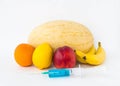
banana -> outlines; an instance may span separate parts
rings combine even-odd
[[[97,50],[95,54],[85,54],[87,55],[83,58],[88,64],[95,65],[99,65],[103,63],[105,59],[106,55],[104,48],[101,46],[101,42],[98,42],[98,46]]]
[[[83,63],[87,63],[82,57],[86,56],[84,55],[86,54],[78,50],[75,50],[76,55],[77,59],[78,62]]]
[[[103,63],[105,59],[105,55],[106,57],[105,52],[105,51],[103,47],[101,46],[101,42],[98,42],[98,47],[96,52],[94,53],[90,53],[90,51],[87,53],[86,54],[78,50],[75,51],[77,56],[77,60],[82,63],[84,62],[85,63],[92,65],[99,65]],[[91,52],[92,52],[92,51],[91,50]],[[79,56],[79,57],[78,58],[78,56]]]
[[[86,56],[85,55],[84,53],[78,50],[75,51],[77,56],[77,61],[79,61],[81,63],[87,63],[82,57]],[[87,53],[88,54],[95,54],[96,50],[94,46],[94,44]]]
[[[95,54],[96,52],[96,47],[95,49],[94,44],[86,54]]]

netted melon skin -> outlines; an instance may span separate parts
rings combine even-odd
[[[90,49],[94,42],[93,36],[89,29],[83,25],[75,22],[70,21],[56,20],[58,21],[53,21],[43,24],[39,26],[34,29],[33,29],[28,38],[28,43],[34,46],[35,47],[36,47],[42,43],[46,42],[50,44],[54,50],[58,48],[58,47],[67,46],[68,46],[74,49],[80,50],[84,52],[86,52]]]

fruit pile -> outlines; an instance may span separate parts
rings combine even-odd
[[[40,44],[39,46],[35,48],[31,45],[27,44],[19,44],[16,48],[14,54],[15,59],[17,63],[21,66],[27,67],[25,66],[32,66],[30,65],[35,64],[33,65],[40,69],[44,69],[50,67],[52,63],[52,60],[54,65],[57,68],[72,68],[76,65],[76,61],[80,62],[81,63],[93,65],[99,65],[103,63],[105,59],[105,52],[99,41],[98,43],[98,47],[97,51],[93,45],[90,50],[86,53],[81,52],[80,50],[74,50],[71,48],[67,46],[59,47],[54,53],[52,47],[47,43]]]
[[[92,65],[99,65],[103,63],[105,59],[105,52],[103,47],[102,47],[100,42],[98,42],[98,46],[97,51],[95,47],[94,48],[93,37],[90,31],[84,26],[80,24],[74,22],[66,21],[55,21],[53,22],[47,23],[42,25],[38,27],[34,30],[31,33],[28,39],[28,43],[24,43],[20,44],[15,48],[14,55],[15,60],[20,66],[27,67],[33,65],[39,69],[45,69],[51,67],[52,63],[57,68],[71,68],[75,67],[77,61],[81,63]],[[76,31],[75,29],[76,27]]]
[[[54,65],[57,68],[71,68],[75,66],[76,64],[76,57],[75,53],[73,49],[67,46],[61,47],[59,47],[54,53],[52,47],[47,43],[43,43],[41,44],[37,47],[35,48],[32,46],[28,44],[21,44],[16,47],[14,54],[15,59],[18,64],[22,66],[31,66],[32,64],[38,68],[40,69],[44,69],[50,67],[52,63],[52,60]]]

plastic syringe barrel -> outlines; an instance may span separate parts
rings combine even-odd
[[[50,78],[63,77],[65,77],[70,76],[71,72],[71,70],[69,69],[52,69],[48,71],[48,74]]]

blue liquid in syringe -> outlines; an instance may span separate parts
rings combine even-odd
[[[51,78],[64,77],[70,76],[71,72],[71,70],[69,69],[51,69],[49,70],[47,71],[49,72],[42,72],[42,74],[49,74],[47,75]]]

